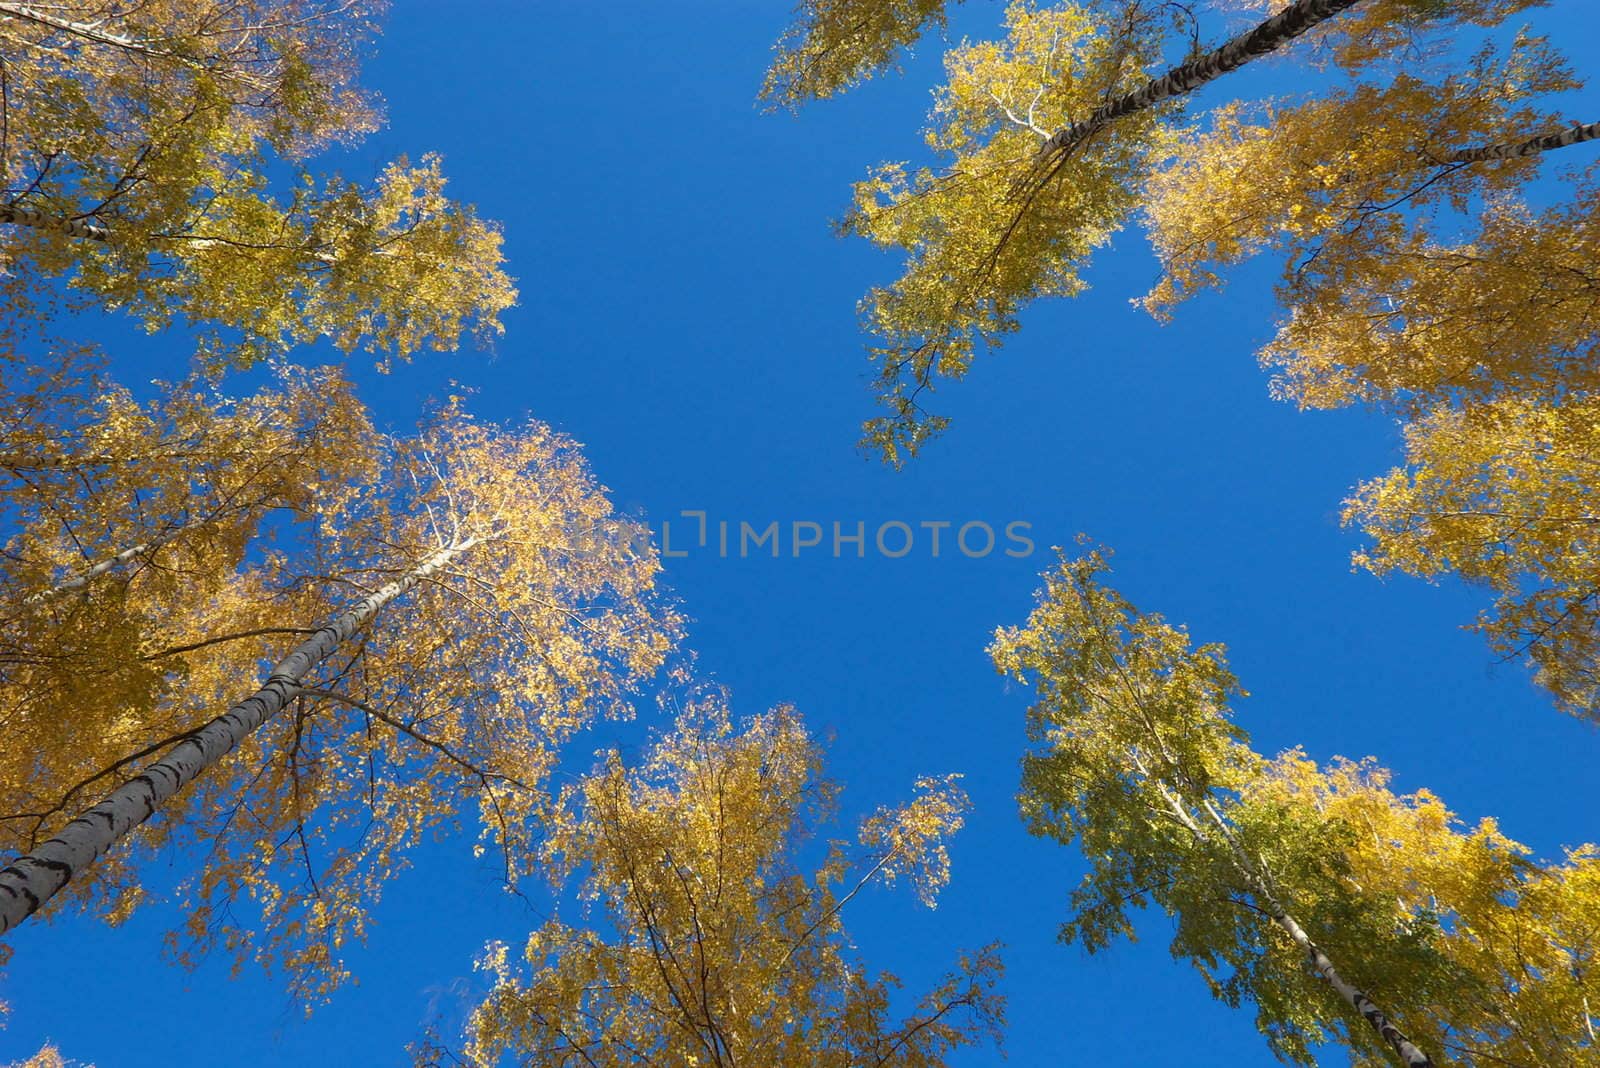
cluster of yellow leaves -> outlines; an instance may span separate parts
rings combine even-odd
[[[484,848],[499,851],[510,883],[531,864],[557,749],[597,717],[630,714],[630,694],[667,660],[681,623],[657,592],[658,563],[645,531],[617,516],[570,441],[536,423],[512,429],[477,424],[452,401],[409,438],[381,435],[338,374],[279,366],[280,353],[319,341],[389,360],[494,335],[516,292],[504,272],[499,228],[449,197],[438,157],[389,164],[369,186],[310,172],[307,157],[376,128],[376,103],[353,79],[382,0],[68,0],[47,5],[0,3],[0,51],[4,51],[6,231],[0,242],[0,281],[11,312],[0,326],[0,622],[0,721],[10,742],[0,757],[0,851],[24,854],[254,690],[275,663],[346,609],[448,551],[449,564],[380,612],[304,679],[292,702],[164,806],[126,843],[83,871],[44,910],[84,906],[115,922],[169,887],[144,861],[170,851],[195,862],[177,888],[186,917],[169,946],[185,964],[214,948],[282,970],[307,1007],[348,977],[340,957],[413,845],[476,808]],[[199,347],[201,372],[142,401],[101,376],[94,348],[54,337],[60,309],[127,311],[152,332],[182,326]],[[242,399],[224,393],[225,370],[270,360],[272,384]]]
[[[445,197],[437,159],[391,164],[371,190],[340,179],[314,178],[303,157],[331,141],[353,139],[375,127],[373,101],[353,83],[359,51],[372,32],[378,3],[313,0],[156,0],[131,7],[77,0],[48,6],[0,4],[0,42],[7,54],[7,135],[0,164],[11,202],[59,223],[82,220],[105,229],[105,241],[66,235],[54,226],[8,228],[0,255],[9,272],[68,279],[82,303],[126,310],[153,330],[181,322],[198,328],[213,360],[248,364],[296,343],[325,338],[342,347],[401,359],[423,348],[451,349],[465,336],[492,337],[516,292],[502,268],[499,228]],[[271,174],[287,169],[295,176],[284,193],[274,194]]]
[[[1449,572],[1492,586],[1499,600],[1478,624],[1506,657],[1530,657],[1562,707],[1579,715],[1596,715],[1597,597],[1600,567],[1593,534],[1594,394],[1597,386],[1595,316],[1600,300],[1593,264],[1600,250],[1593,171],[1570,183],[1570,196],[1535,209],[1523,202],[1523,190],[1537,172],[1537,157],[1463,163],[1454,153],[1481,145],[1515,143],[1563,125],[1537,102],[1578,85],[1565,63],[1542,40],[1523,35],[1504,51],[1485,47],[1462,72],[1435,77],[1403,71],[1278,109],[1224,108],[1151,180],[1146,212],[1165,275],[1143,303],[1158,315],[1199,289],[1220,285],[1228,268],[1263,250],[1281,254],[1285,265],[1279,294],[1288,312],[1261,360],[1275,371],[1274,392],[1309,409],[1375,402],[1406,419],[1407,464],[1359,488],[1345,514],[1372,538],[1357,566],[1435,578]],[[1523,5],[1484,4],[1459,16],[1486,23]]]
[[[760,96],[774,105],[795,108],[808,101],[830,97],[889,67],[898,51],[912,46],[929,28],[944,26],[946,0],[801,0],[794,21],[775,46],[775,58],[767,73]]]
[[[1120,128],[1118,138],[1092,141],[1040,182],[1032,175],[1042,141],[1056,128],[1088,116],[1105,97],[1131,87],[1157,53],[1159,23],[1146,19],[1114,25],[1088,5],[1068,4],[1042,10],[1020,1],[1006,9],[1007,40],[962,45],[947,56],[947,84],[939,91],[925,142],[945,163],[939,172],[887,163],[855,188],[855,207],[841,227],[881,246],[907,250],[906,271],[894,285],[871,291],[861,305],[866,326],[877,338],[878,390],[888,413],[866,424],[867,441],[894,463],[901,462],[944,425],[943,418],[926,412],[919,401],[940,377],[961,377],[980,343],[993,346],[1016,327],[1019,307],[1042,296],[1070,296],[1081,290],[1080,269],[1092,251],[1107,241],[1135,207],[1134,185],[1143,169],[1157,129],[1152,115],[1133,116]]]
[[[1569,850],[1560,863],[1535,864],[1526,847],[1502,834],[1492,819],[1468,828],[1429,790],[1399,797],[1389,789],[1390,774],[1372,761],[1336,760],[1322,768],[1296,750],[1277,757],[1244,793],[1241,804],[1278,818],[1293,819],[1342,844],[1337,880],[1397,929],[1425,933],[1435,979],[1412,984],[1428,1000],[1407,1013],[1414,1039],[1443,1054],[1442,1063],[1600,1065],[1589,997],[1600,992],[1600,978],[1591,974],[1600,956],[1600,856],[1591,845]],[[1381,1054],[1359,1062],[1376,1067],[1389,1063]]]
[[[349,478],[361,478],[373,435],[342,381],[326,375],[288,373],[282,385],[235,404],[199,387],[174,387],[153,405],[139,405],[124,391],[88,379],[74,384],[54,377],[58,392],[40,391],[77,416],[37,425],[32,404],[14,408],[0,456],[0,494],[11,530],[0,569],[0,616],[6,623],[0,646],[0,718],[13,742],[0,757],[0,789],[4,794],[0,847],[24,851],[106,788],[93,777],[121,767],[173,732],[159,708],[182,686],[188,663],[181,647],[270,625],[257,617],[235,625],[225,612],[212,622],[203,617],[208,604],[225,599],[231,576],[245,563],[249,545],[274,515],[295,515],[338,500]],[[14,365],[5,385],[25,386],[25,372]],[[117,885],[120,877],[113,858],[101,886]],[[137,891],[119,895],[118,911],[133,907]]]
[[[964,813],[969,806],[966,794],[957,786],[958,774],[939,779],[924,777],[915,782],[916,797],[904,807],[882,809],[863,823],[860,832],[860,844],[881,859],[876,866],[890,885],[903,876],[909,882],[919,900],[929,908],[935,907],[939,893],[949,882],[950,868],[946,842],[964,824]]]
[[[1513,396],[1552,405],[1592,392],[1600,381],[1592,319],[1600,300],[1592,267],[1600,242],[1600,226],[1595,220],[1600,191],[1590,178],[1579,185],[1572,200],[1535,212],[1512,200],[1494,201],[1485,209],[1473,241],[1447,244],[1434,241],[1420,228],[1391,227],[1392,241],[1369,258],[1336,267],[1337,285],[1317,274],[1307,285],[1263,359],[1279,367],[1278,390],[1308,407],[1329,407],[1370,400],[1412,416],[1443,404],[1470,404]]]
[[[1096,108],[1142,85],[1161,67],[1200,53],[1200,14],[1269,13],[1281,4],[1150,5],[1133,0],[1044,4],[1018,0],[1007,9],[1003,40],[961,44],[951,50],[925,138],[938,168],[883,164],[856,188],[855,207],[841,229],[908,253],[900,280],[869,292],[861,307],[880,367],[876,389],[887,412],[866,424],[864,443],[898,465],[946,426],[946,419],[925,409],[923,394],[945,378],[962,378],[980,346],[993,347],[1017,327],[1020,310],[1035,299],[1080,293],[1084,265],[1143,203],[1188,225],[1183,203],[1161,209],[1161,195],[1145,189],[1152,167],[1161,157],[1176,159],[1167,184],[1180,186],[1195,135],[1170,122],[1182,98],[1124,115],[1065,153],[1040,154],[1048,137],[1090,117]],[[805,6],[769,77],[767,95],[790,102],[831,93],[879,67],[942,15],[938,5],[839,0]],[[1452,29],[1495,24],[1537,0],[1477,0],[1455,5],[1425,0],[1373,0],[1314,29],[1302,49],[1314,64],[1326,59],[1351,74],[1380,71],[1429,101],[1429,87],[1394,65],[1396,55],[1428,54]],[[1196,249],[1178,232],[1166,248],[1194,258],[1212,241],[1248,248],[1257,238],[1230,235],[1226,228],[1245,212],[1192,220],[1206,235]],[[1415,151],[1453,132],[1447,127],[1428,129],[1430,139],[1405,144],[1406,123],[1385,127],[1413,174]],[[1250,169],[1236,179],[1246,187],[1264,176],[1258,199],[1272,198],[1274,184],[1303,182],[1301,171],[1280,174]],[[1305,210],[1295,201],[1279,201],[1262,224],[1271,239],[1281,212]],[[1482,56],[1471,75],[1452,81],[1457,96],[1471,95],[1471,77],[1488,75]],[[1339,184],[1339,160],[1316,158],[1320,179]],[[1546,93],[1563,86],[1519,72],[1512,76]],[[1382,117],[1391,101],[1362,101],[1361,114]],[[1342,114],[1337,131],[1364,130],[1359,115]],[[1170,286],[1196,279],[1176,264]]]
[[[1361,494],[1348,516],[1365,525],[1374,545],[1357,563],[1433,576],[1448,568],[1493,584],[1503,599],[1481,624],[1501,652],[1530,655],[1565,708],[1595,716],[1600,584],[1590,508],[1539,513],[1570,496],[1592,454],[1588,399],[1595,389],[1600,197],[1592,177],[1579,179],[1570,198],[1538,210],[1522,203],[1540,156],[1472,157],[1475,148],[1515,145],[1567,125],[1543,103],[1581,84],[1545,39],[1523,33],[1476,48],[1450,35],[1499,25],[1537,0],[1371,0],[1316,27],[1300,49],[1328,88],[1282,100],[1226,103],[1187,129],[1172,121],[1172,102],[1124,116],[1059,157],[1038,152],[1045,140],[1144,80],[1183,38],[1198,51],[1197,24],[1124,3],[1010,6],[1003,41],[965,43],[952,50],[925,139],[941,170],[886,164],[860,185],[844,229],[908,254],[901,279],[869,293],[861,308],[880,363],[877,388],[887,412],[866,424],[866,442],[897,465],[946,425],[923,404],[941,379],[964,376],[979,347],[999,344],[1031,300],[1080,292],[1087,260],[1136,211],[1142,214],[1162,265],[1161,281],[1140,303],[1162,318],[1195,292],[1221,286],[1231,268],[1264,251],[1282,257],[1284,320],[1261,360],[1276,371],[1273,391],[1308,408],[1376,402],[1420,423],[1410,436],[1410,466]],[[1522,448],[1528,404],[1573,408],[1542,422],[1551,450],[1516,461],[1517,484],[1492,487],[1485,457]],[[1469,459],[1444,455],[1453,408],[1464,407],[1476,442]],[[1271,15],[1284,4],[1247,0],[1210,6],[1216,13]]]
[[[272,198],[263,179],[239,180],[208,199],[204,216],[189,215],[172,231],[155,234],[143,250],[132,241],[114,241],[115,262],[94,259],[81,265],[79,281],[138,310],[153,330],[180,318],[193,328],[226,323],[229,331],[206,339],[216,359],[252,361],[255,357],[324,338],[345,352],[359,349],[376,353],[382,363],[427,349],[452,350],[469,334],[486,344],[501,332],[498,314],[513,304],[517,293],[502,269],[501,230],[447,197],[439,158],[431,154],[414,166],[403,158],[387,166],[370,190],[338,178],[319,184],[306,174],[286,204]],[[139,275],[136,260],[170,254],[171,273],[147,279]]]
[[[1371,547],[1356,562],[1380,575],[1394,571],[1431,578],[1452,572],[1491,587],[1498,599],[1478,624],[1507,658],[1531,656],[1541,681],[1568,712],[1593,717],[1600,705],[1600,476],[1600,399],[1591,393],[1555,406],[1521,395],[1460,409],[1444,408],[1412,423],[1406,430],[1406,465],[1361,486],[1347,506],[1346,520],[1359,524],[1374,539]]]
[[[1191,650],[1188,633],[1153,614],[1142,614],[1097,577],[1109,568],[1107,553],[1097,548],[1049,573],[1027,627],[999,629],[989,653],[1002,675],[1034,679],[1042,699],[1029,711],[1029,738],[1046,748],[1024,761],[1024,813],[1036,831],[1047,829],[1067,842],[1080,835],[1117,834],[1115,817],[1095,818],[1088,802],[1101,785],[1120,774],[1130,750],[1137,750],[1151,774],[1182,771],[1185,791],[1234,790],[1253,773],[1256,759],[1242,746],[1243,733],[1227,718],[1227,702],[1243,693],[1215,644]]]
[[[613,752],[594,773],[569,790],[553,822],[545,850],[554,878],[581,876],[581,896],[603,911],[603,922],[579,928],[554,920],[533,933],[518,964],[504,945],[491,946],[483,962],[496,984],[469,1021],[467,1060],[492,1065],[510,1053],[520,1062],[553,1065],[769,1065],[775,1068],[845,1068],[866,1063],[902,1068],[937,1068],[949,1053],[997,1032],[1002,1003],[993,990],[1000,968],[992,947],[966,958],[898,1024],[889,1017],[894,977],[870,974],[851,956],[840,914],[850,897],[891,867],[931,890],[946,877],[942,840],[959,825],[965,801],[948,782],[932,783],[904,810],[876,815],[863,828],[864,857],[835,841],[809,877],[799,866],[806,841],[832,819],[838,787],[822,776],[821,752],[793,710],[781,708],[735,728],[720,696],[693,705],[634,769]],[[851,891],[838,890],[861,872]]]
[[[1341,761],[1321,768],[1296,750],[1270,761],[1253,752],[1227,705],[1240,692],[1218,645],[1193,648],[1183,631],[1136,609],[1102,582],[1106,556],[1096,550],[1051,572],[1027,626],[999,631],[992,653],[1000,671],[1034,682],[1039,699],[1028,714],[1032,749],[1024,763],[1023,810],[1035,833],[1079,844],[1091,869],[1072,895],[1073,913],[1061,936],[1096,951],[1134,933],[1137,914],[1152,903],[1177,920],[1171,951],[1194,964],[1218,997],[1230,1004],[1253,1003],[1259,1027],[1280,1056],[1309,1065],[1319,1044],[1337,1040],[1360,1065],[1392,1064],[1389,1048],[1331,990],[1273,915],[1279,907],[1291,915],[1341,971],[1440,1064],[1598,1064],[1587,997],[1600,995],[1600,976],[1591,975],[1599,945],[1600,859],[1591,847],[1575,848],[1558,864],[1541,865],[1487,821],[1464,829],[1431,793],[1397,797],[1375,763]]]
[[[1264,250],[1279,251],[1286,260],[1284,298],[1298,309],[1313,279],[1327,279],[1325,299],[1338,300],[1352,267],[1380,269],[1408,227],[1397,206],[1428,213],[1466,203],[1471,196],[1504,195],[1528,179],[1533,163],[1523,160],[1464,168],[1440,162],[1458,148],[1508,141],[1555,126],[1553,118],[1529,107],[1529,100],[1573,86],[1565,65],[1538,40],[1519,40],[1507,55],[1486,47],[1466,70],[1434,79],[1401,72],[1381,84],[1361,83],[1293,104],[1228,104],[1208,115],[1206,126],[1172,142],[1172,155],[1148,185],[1144,207],[1148,231],[1162,263],[1163,278],[1143,303],[1159,315],[1199,289],[1222,285],[1225,270]],[[1401,256],[1394,273],[1409,269]]]
[[[63,1057],[56,1046],[47,1043],[35,1054],[23,1061],[10,1063],[6,1068],[93,1068],[93,1066],[69,1061]]]

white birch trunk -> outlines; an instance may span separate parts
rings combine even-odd
[[[1136,90],[1103,104],[1087,119],[1059,130],[1045,141],[1039,149],[1039,157],[1064,155],[1073,151],[1089,137],[1117,119],[1191,92],[1261,56],[1276,51],[1322,22],[1354,6],[1363,0],[1297,0],[1281,12],[1206,54],[1172,69]]]
[[[28,207],[15,204],[0,205],[0,224],[6,223],[39,229],[59,231],[67,236],[105,242],[109,240],[109,232],[106,227],[80,219],[54,217]]]
[[[86,587],[97,578],[118,567],[170,545],[180,537],[215,522],[228,515],[246,512],[253,507],[258,507],[264,502],[255,502],[250,505],[221,507],[209,514],[172,528],[163,534],[132,546],[97,562],[78,574],[46,589],[36,591],[23,599],[23,605],[33,605]]]
[[[1257,892],[1255,896],[1268,906],[1273,919],[1306,954],[1313,967],[1335,990],[1345,1002],[1355,1009],[1398,1055],[1406,1068],[1431,1068],[1433,1061],[1406,1037],[1366,994],[1343,979],[1327,956],[1309,937],[1292,916],[1275,903],[1271,895]]]
[[[288,704],[305,675],[343,645],[382,609],[477,543],[469,538],[436,552],[408,574],[384,586],[317,631],[276,666],[261,688],[195,733],[40,846],[0,871],[0,935],[15,927],[61,890],[70,880],[124,836],[147,820],[160,806]]]
[[[107,31],[96,25],[75,22],[27,5],[0,3],[0,16],[9,17],[59,31],[94,43],[116,48],[151,58],[176,58],[172,52],[156,48],[147,43]]]
[[[1548,151],[1567,147],[1600,138],[1600,122],[1586,124],[1578,123],[1563,130],[1517,142],[1488,145],[1458,151],[1447,156],[1440,162],[1455,164],[1522,158]]]
[[[1357,1011],[1399,1056],[1407,1068],[1431,1068],[1433,1061],[1407,1038],[1364,992],[1345,981],[1333,963],[1281,904],[1263,874],[1244,853],[1228,824],[1214,805],[1208,799],[1203,806],[1221,834],[1233,857],[1235,866],[1254,896],[1264,907],[1273,920],[1305,953],[1314,970],[1331,985],[1344,1001]]]
[[[271,81],[239,71],[215,67],[210,62],[162,47],[153,41],[141,40],[102,29],[104,19],[92,24],[71,21],[31,6],[0,2],[0,18],[8,17],[58,31],[94,44],[119,50],[148,59],[164,60],[220,74],[257,91],[270,91],[275,87]],[[260,26],[240,26],[231,30],[246,39],[271,30],[271,23],[265,23]]]
[[[163,546],[170,538],[140,543],[102,560],[74,576],[56,585],[30,594],[23,601],[23,605],[33,605],[85,587],[95,579],[114,569]],[[198,524],[189,524],[173,532],[172,537]]]
[[[1334,964],[1279,901],[1262,874],[1244,853],[1233,836],[1232,829],[1208,800],[1204,806],[1229,850],[1235,869],[1251,893],[1271,918],[1306,955],[1313,968],[1345,1002],[1357,1011],[1369,1025],[1396,1053],[1407,1068],[1432,1068],[1433,1061],[1410,1040],[1365,993],[1345,980]],[[1136,751],[1131,756],[1137,771],[1156,787],[1176,818],[1190,833],[1203,842],[1210,837],[1196,821],[1188,808],[1162,779],[1152,777]]]

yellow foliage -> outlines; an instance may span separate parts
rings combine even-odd
[[[179,323],[196,327],[213,361],[247,365],[297,343],[326,337],[344,350],[371,350],[383,360],[457,346],[465,335],[492,338],[516,291],[502,269],[499,228],[445,197],[437,158],[391,164],[372,188],[310,175],[303,159],[331,141],[354,139],[376,127],[376,112],[368,95],[354,85],[356,60],[381,3],[314,0],[158,0],[120,9],[76,0],[64,4],[0,6],[0,43],[7,55],[7,129],[0,169],[21,193],[14,205],[40,214],[45,224],[8,226],[0,258],[10,274],[68,281],[77,305],[125,310],[153,331]],[[100,240],[63,231],[74,223],[98,228]],[[295,177],[280,193],[268,174],[285,170]],[[16,301],[25,289],[10,282]]]
[[[147,409],[111,389],[64,441],[83,452],[45,455],[61,473],[42,480],[16,460],[25,524],[9,545],[0,599],[8,623],[0,712],[13,745],[0,758],[0,843],[20,853],[139,770],[143,763],[255,690],[264,669],[343,609],[447,544],[464,547],[450,568],[386,609],[309,679],[298,699],[170,802],[132,841],[77,877],[63,896],[118,921],[142,900],[141,860],[169,848],[196,860],[182,891],[187,919],[171,946],[185,962],[211,947],[281,968],[309,1004],[344,978],[340,947],[364,934],[366,913],[415,843],[475,805],[486,842],[505,853],[507,881],[518,879],[557,748],[597,716],[627,714],[630,688],[660,666],[677,638],[678,618],[656,597],[657,560],[645,537],[617,519],[571,442],[534,423],[515,432],[476,423],[454,405],[441,410],[415,438],[382,439],[336,375],[288,373],[284,389],[232,404],[186,388]],[[85,565],[142,545],[117,566],[96,573]],[[22,459],[43,443],[21,440]]]
[[[94,1068],[91,1065],[68,1061],[61,1054],[56,1046],[47,1042],[38,1052],[23,1061],[10,1063],[6,1068]]]
[[[1317,1046],[1335,1040],[1364,1068],[1393,1064],[1391,1048],[1332,990],[1282,920],[1289,915],[1348,981],[1363,992],[1439,1065],[1600,1065],[1589,1004],[1600,992],[1593,964],[1600,947],[1600,856],[1589,845],[1570,850],[1559,863],[1540,864],[1489,820],[1465,829],[1434,794],[1394,795],[1387,773],[1372,760],[1318,765],[1296,749],[1269,761],[1251,750],[1227,703],[1239,692],[1219,645],[1193,647],[1183,631],[1136,609],[1102,581],[1107,557],[1092,551],[1050,573],[1028,625],[999,631],[992,651],[998,670],[1034,683],[1021,803],[1034,833],[1079,844],[1090,869],[1072,895],[1073,912],[1061,935],[1096,952],[1133,933],[1142,909],[1156,905],[1176,920],[1171,952],[1198,968],[1215,995],[1229,1004],[1253,1003],[1257,1025],[1279,1056],[1312,1065]]]
[[[944,27],[946,0],[801,0],[794,21],[775,46],[775,58],[766,76],[760,97],[774,105],[795,108],[809,100],[828,98],[887,68],[898,51],[914,44],[931,26]]]
[[[504,944],[491,946],[482,962],[495,984],[468,1024],[470,1063],[492,1065],[506,1055],[552,1064],[681,1066],[744,1063],[784,1068],[843,1068],[868,1063],[904,1068],[938,1068],[950,1053],[998,1031],[1002,1002],[992,989],[1001,970],[993,947],[967,957],[898,1024],[889,1015],[894,976],[870,973],[851,956],[840,912],[873,878],[895,871],[931,892],[947,877],[942,841],[959,827],[966,800],[947,782],[925,783],[923,795],[898,812],[877,814],[864,825],[861,852],[834,841],[811,876],[801,874],[802,844],[831,819],[837,787],[821,775],[821,753],[792,709],[780,708],[735,729],[720,697],[711,697],[687,710],[637,767],[626,767],[616,752],[567,794],[553,821],[545,855],[555,878],[580,877],[580,895],[604,913],[604,923],[579,928],[554,919],[532,934],[518,963]]]
[[[1567,711],[1593,719],[1600,716],[1600,562],[1600,399],[1590,392],[1553,407],[1523,394],[1461,409],[1442,407],[1406,427],[1406,465],[1362,485],[1347,505],[1346,520],[1361,526],[1373,542],[1355,561],[1378,574],[1398,571],[1431,579],[1451,572],[1491,587],[1498,600],[1478,625],[1506,657],[1531,657],[1541,682]]]
[[[1108,240],[1135,206],[1134,189],[1155,136],[1154,114],[1133,116],[1120,126],[1117,137],[1095,140],[1054,169],[1050,181],[1038,181],[1034,171],[1040,146],[1053,129],[1089,115],[1102,99],[1140,79],[1159,42],[1158,25],[1148,20],[1113,26],[1091,7],[1074,4],[1042,9],[1019,1],[1006,10],[1007,40],[963,45],[947,56],[947,83],[938,94],[925,142],[945,164],[940,172],[886,163],[855,188],[855,209],[841,226],[883,247],[908,250],[905,272],[893,286],[875,289],[861,302],[865,325],[881,342],[875,349],[880,400],[889,412],[866,425],[866,441],[892,462],[902,462],[945,425],[942,417],[928,413],[920,403],[941,377],[960,378],[980,345],[993,346],[1016,327],[1019,308],[1040,296],[1071,296],[1083,288],[1079,272],[1090,253]]]
[[[1600,995],[1600,981],[1590,975],[1600,945],[1595,934],[1600,916],[1600,857],[1590,845],[1569,850],[1561,862],[1545,865],[1532,862],[1527,847],[1504,836],[1492,819],[1465,828],[1431,791],[1398,797],[1388,789],[1390,774],[1370,759],[1359,763],[1341,760],[1321,768],[1296,750],[1279,756],[1244,796],[1245,804],[1305,812],[1343,844],[1341,880],[1377,909],[1388,905],[1389,921],[1398,929],[1427,930],[1443,983],[1430,992],[1431,1003],[1410,1018],[1429,1021],[1433,1033],[1412,1036],[1445,1054],[1440,1063],[1600,1064],[1588,997]],[[1377,1068],[1390,1062],[1380,1056],[1358,1062]]]

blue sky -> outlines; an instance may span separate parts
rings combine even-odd
[[[1269,399],[1252,351],[1271,331],[1270,270],[1251,269],[1162,328],[1128,305],[1156,276],[1146,244],[1130,232],[1097,261],[1086,297],[1032,309],[1018,338],[939,397],[953,430],[902,474],[855,452],[859,421],[871,411],[854,302],[896,264],[828,230],[867,164],[911,154],[938,65],[932,48],[905,73],[795,116],[762,116],[752,104],[783,3],[501,3],[396,6],[365,79],[388,97],[390,125],[341,163],[361,177],[395,154],[441,150],[456,193],[503,223],[522,298],[497,353],[433,357],[385,377],[356,373],[378,417],[402,428],[453,379],[479,388],[474,411],[498,420],[535,416],[575,436],[620,506],[658,522],[692,509],[736,523],[986,521],[1028,523],[1039,549],[1029,558],[911,555],[725,559],[703,549],[669,562],[666,577],[690,616],[700,666],[749,714],[786,700],[833,738],[832,765],[852,814],[904,795],[917,775],[962,771],[977,809],[953,848],[953,881],[935,913],[892,891],[865,893],[846,916],[864,958],[920,987],[945,968],[959,948],[1006,942],[1010,1061],[1017,1064],[1164,1063],[1199,1066],[1273,1064],[1248,1017],[1211,1001],[1199,977],[1167,956],[1168,921],[1147,916],[1140,941],[1092,959],[1053,940],[1081,865],[1075,853],[1025,835],[1013,804],[1027,695],[996,677],[983,651],[994,626],[1022,621],[1052,546],[1084,531],[1116,549],[1117,583],[1136,603],[1187,623],[1199,641],[1223,640],[1251,696],[1238,711],[1263,751],[1302,743],[1315,757],[1377,755],[1405,790],[1429,786],[1465,817],[1498,816],[1505,831],[1547,854],[1597,837],[1596,732],[1555,712],[1516,664],[1497,664],[1479,637],[1459,629],[1486,603],[1481,591],[1352,573],[1337,510],[1349,487],[1397,460],[1397,433],[1388,418],[1365,412],[1303,414]],[[306,1021],[273,981],[214,961],[189,974],[159,962],[161,932],[175,917],[154,908],[118,931],[72,920],[20,930],[0,994],[13,1008],[0,1059],[31,1053],[45,1036],[100,1068],[178,1063],[393,1064],[427,1018],[460,1013],[475,952],[490,937],[514,939],[537,923],[457,841],[432,846],[376,909],[370,943],[349,956],[360,981]],[[1600,16],[1583,0],[1564,0],[1537,18],[1570,42],[1594,37]],[[153,343],[120,366],[125,379],[175,374],[184,354]],[[999,18],[997,3],[964,7],[957,28],[979,34]],[[462,891],[442,912],[430,887],[444,880]],[[1272,90],[1291,75],[1270,66],[1253,84]],[[991,1050],[959,1063],[999,1063]]]

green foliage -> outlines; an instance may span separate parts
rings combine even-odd
[[[1170,950],[1199,970],[1214,995],[1231,1006],[1253,1005],[1257,1025],[1277,1055],[1306,1065],[1328,1041],[1344,1045],[1357,1065],[1389,1065],[1390,1047],[1333,989],[1291,934],[1296,924],[1333,963],[1343,980],[1364,991],[1440,1064],[1600,1064],[1584,998],[1600,994],[1589,965],[1597,949],[1586,923],[1600,866],[1588,846],[1571,852],[1561,864],[1539,865],[1488,821],[1468,830],[1429,792],[1399,797],[1388,790],[1388,774],[1371,761],[1317,765],[1295,750],[1268,761],[1253,751],[1228,706],[1241,693],[1218,645],[1193,646],[1184,631],[1136,609],[1103,582],[1106,554],[1092,551],[1052,572],[1026,627],[999,630],[991,651],[999,671],[1034,682],[1038,698],[1030,710],[1021,804],[1032,833],[1079,845],[1090,869],[1073,892],[1062,938],[1097,952],[1134,933],[1144,911],[1157,908],[1176,921]]]

